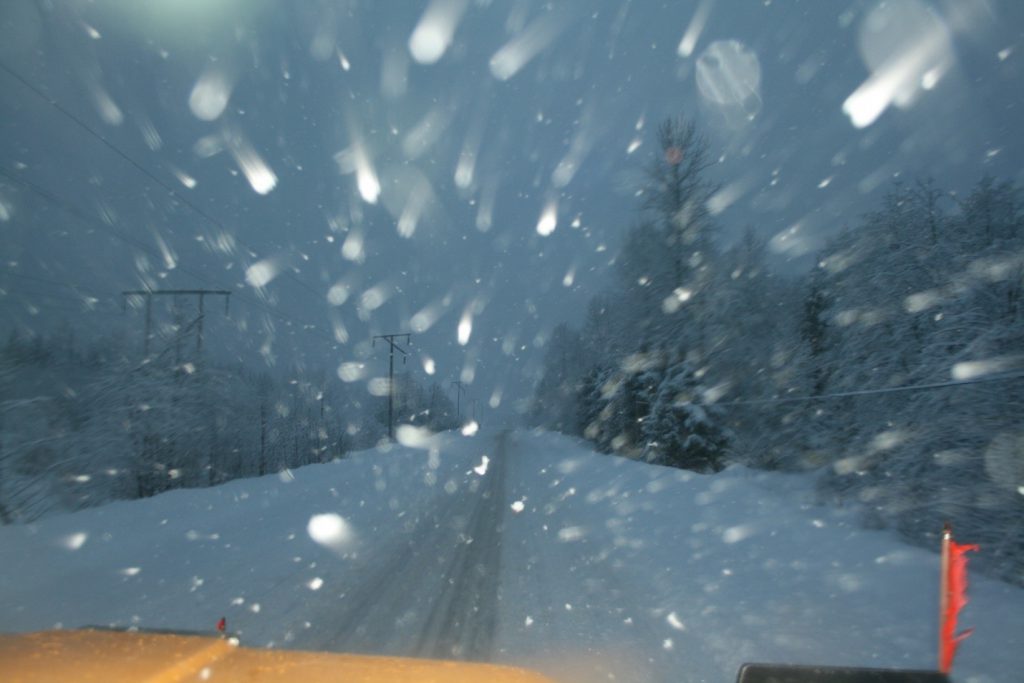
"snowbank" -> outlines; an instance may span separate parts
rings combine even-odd
[[[593,454],[584,443],[555,434],[515,434],[509,473],[509,495],[519,512],[506,517],[504,565],[506,584],[503,641],[510,659],[567,678],[646,680],[732,681],[741,661],[764,661],[934,668],[937,636],[938,555],[902,543],[893,533],[860,529],[855,511],[815,506],[812,476],[754,471],[736,467],[716,475],[702,475]],[[961,647],[953,673],[958,681],[1007,681],[1024,668],[1024,653],[1017,645],[1024,612],[1024,590],[974,574],[960,624],[976,631]]]
[[[501,572],[494,660],[533,667],[564,680],[731,681],[741,661],[784,661],[928,668],[934,664],[938,565],[935,554],[904,545],[890,533],[859,529],[852,512],[814,506],[810,478],[733,468],[706,476],[595,454],[578,441],[550,434],[514,432],[500,449],[497,435],[481,433],[474,437],[444,436],[423,444],[435,450],[396,447],[389,452],[366,452],[346,460],[202,490],[183,490],[46,519],[33,525],[0,528],[0,630],[20,631],[92,624],[210,630],[222,614],[248,645],[330,648],[341,610],[368,585],[383,586],[391,606],[410,605],[393,623],[397,641],[378,647],[403,652],[398,636],[414,638],[421,595],[442,580],[435,577],[409,589],[380,575],[418,535],[413,530],[473,511],[484,480],[500,472],[496,454],[504,452],[504,509],[498,566],[474,566],[474,572]],[[956,681],[1007,681],[1024,668],[1024,653],[1016,645],[1024,603],[1024,590],[974,575],[961,625],[976,629],[956,660]],[[417,549],[425,576],[453,555],[451,546]],[[474,542],[462,531],[459,543]]]

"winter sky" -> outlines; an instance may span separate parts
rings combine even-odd
[[[1024,5],[1013,0],[901,0],[850,2],[808,0],[592,1],[477,0],[271,2],[267,0],[5,0],[0,9],[0,237],[4,259],[0,280],[4,327],[49,331],[64,320],[85,336],[111,332],[138,346],[142,314],[121,311],[120,290],[144,287],[232,289],[231,319],[209,320],[209,354],[290,372],[296,364],[361,383],[386,371],[384,351],[368,346],[372,334],[412,332],[411,367],[446,384],[461,377],[476,400],[503,416],[528,395],[549,332],[560,321],[578,322],[589,299],[607,283],[619,238],[636,218],[644,167],[656,153],[657,122],[676,113],[695,118],[709,140],[720,190],[712,200],[723,245],[748,225],[768,240],[782,270],[806,269],[824,238],[871,208],[892,180],[934,177],[941,187],[963,191],[983,174],[1024,182]],[[12,70],[207,215],[198,215],[19,81]]]

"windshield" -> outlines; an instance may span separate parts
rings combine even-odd
[[[216,624],[248,646],[493,662],[529,668],[560,680],[732,680],[743,661],[936,669],[954,632],[974,628],[952,665],[954,680],[1009,681],[1024,663],[1011,641],[1024,605],[1024,146],[1024,6],[1012,0],[715,1],[363,0],[7,0],[0,4],[0,620],[3,633],[96,626],[217,633]],[[945,523],[970,558],[969,602],[943,642],[948,564],[940,553]]]

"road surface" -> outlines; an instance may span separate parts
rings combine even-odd
[[[467,483],[452,494],[442,488],[382,551],[367,554],[365,562],[354,561],[343,599],[325,601],[319,608],[302,613],[302,618],[316,624],[316,628],[303,630],[289,646],[320,650],[481,661],[492,661],[498,614],[504,512],[507,508],[505,489],[508,433],[502,431],[488,450],[486,467],[478,463],[475,470],[466,472]]]

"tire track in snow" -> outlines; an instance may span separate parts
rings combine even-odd
[[[483,476],[471,472],[457,494],[441,493],[432,500],[413,526],[401,532],[398,540],[385,552],[374,555],[375,563],[362,566],[359,577],[346,586],[344,599],[321,604],[309,615],[318,625],[312,632],[305,630],[290,646],[350,652],[490,661],[497,621],[502,512],[504,505],[504,433],[498,438],[496,450],[486,449],[491,455],[488,469]]]
[[[501,559],[503,514],[505,498],[506,444],[507,432],[501,432],[490,466],[483,476],[485,482],[475,506],[466,534],[459,537],[460,542],[445,573],[445,581],[421,635],[417,654],[438,658],[452,658],[491,661],[498,614],[498,595]]]

